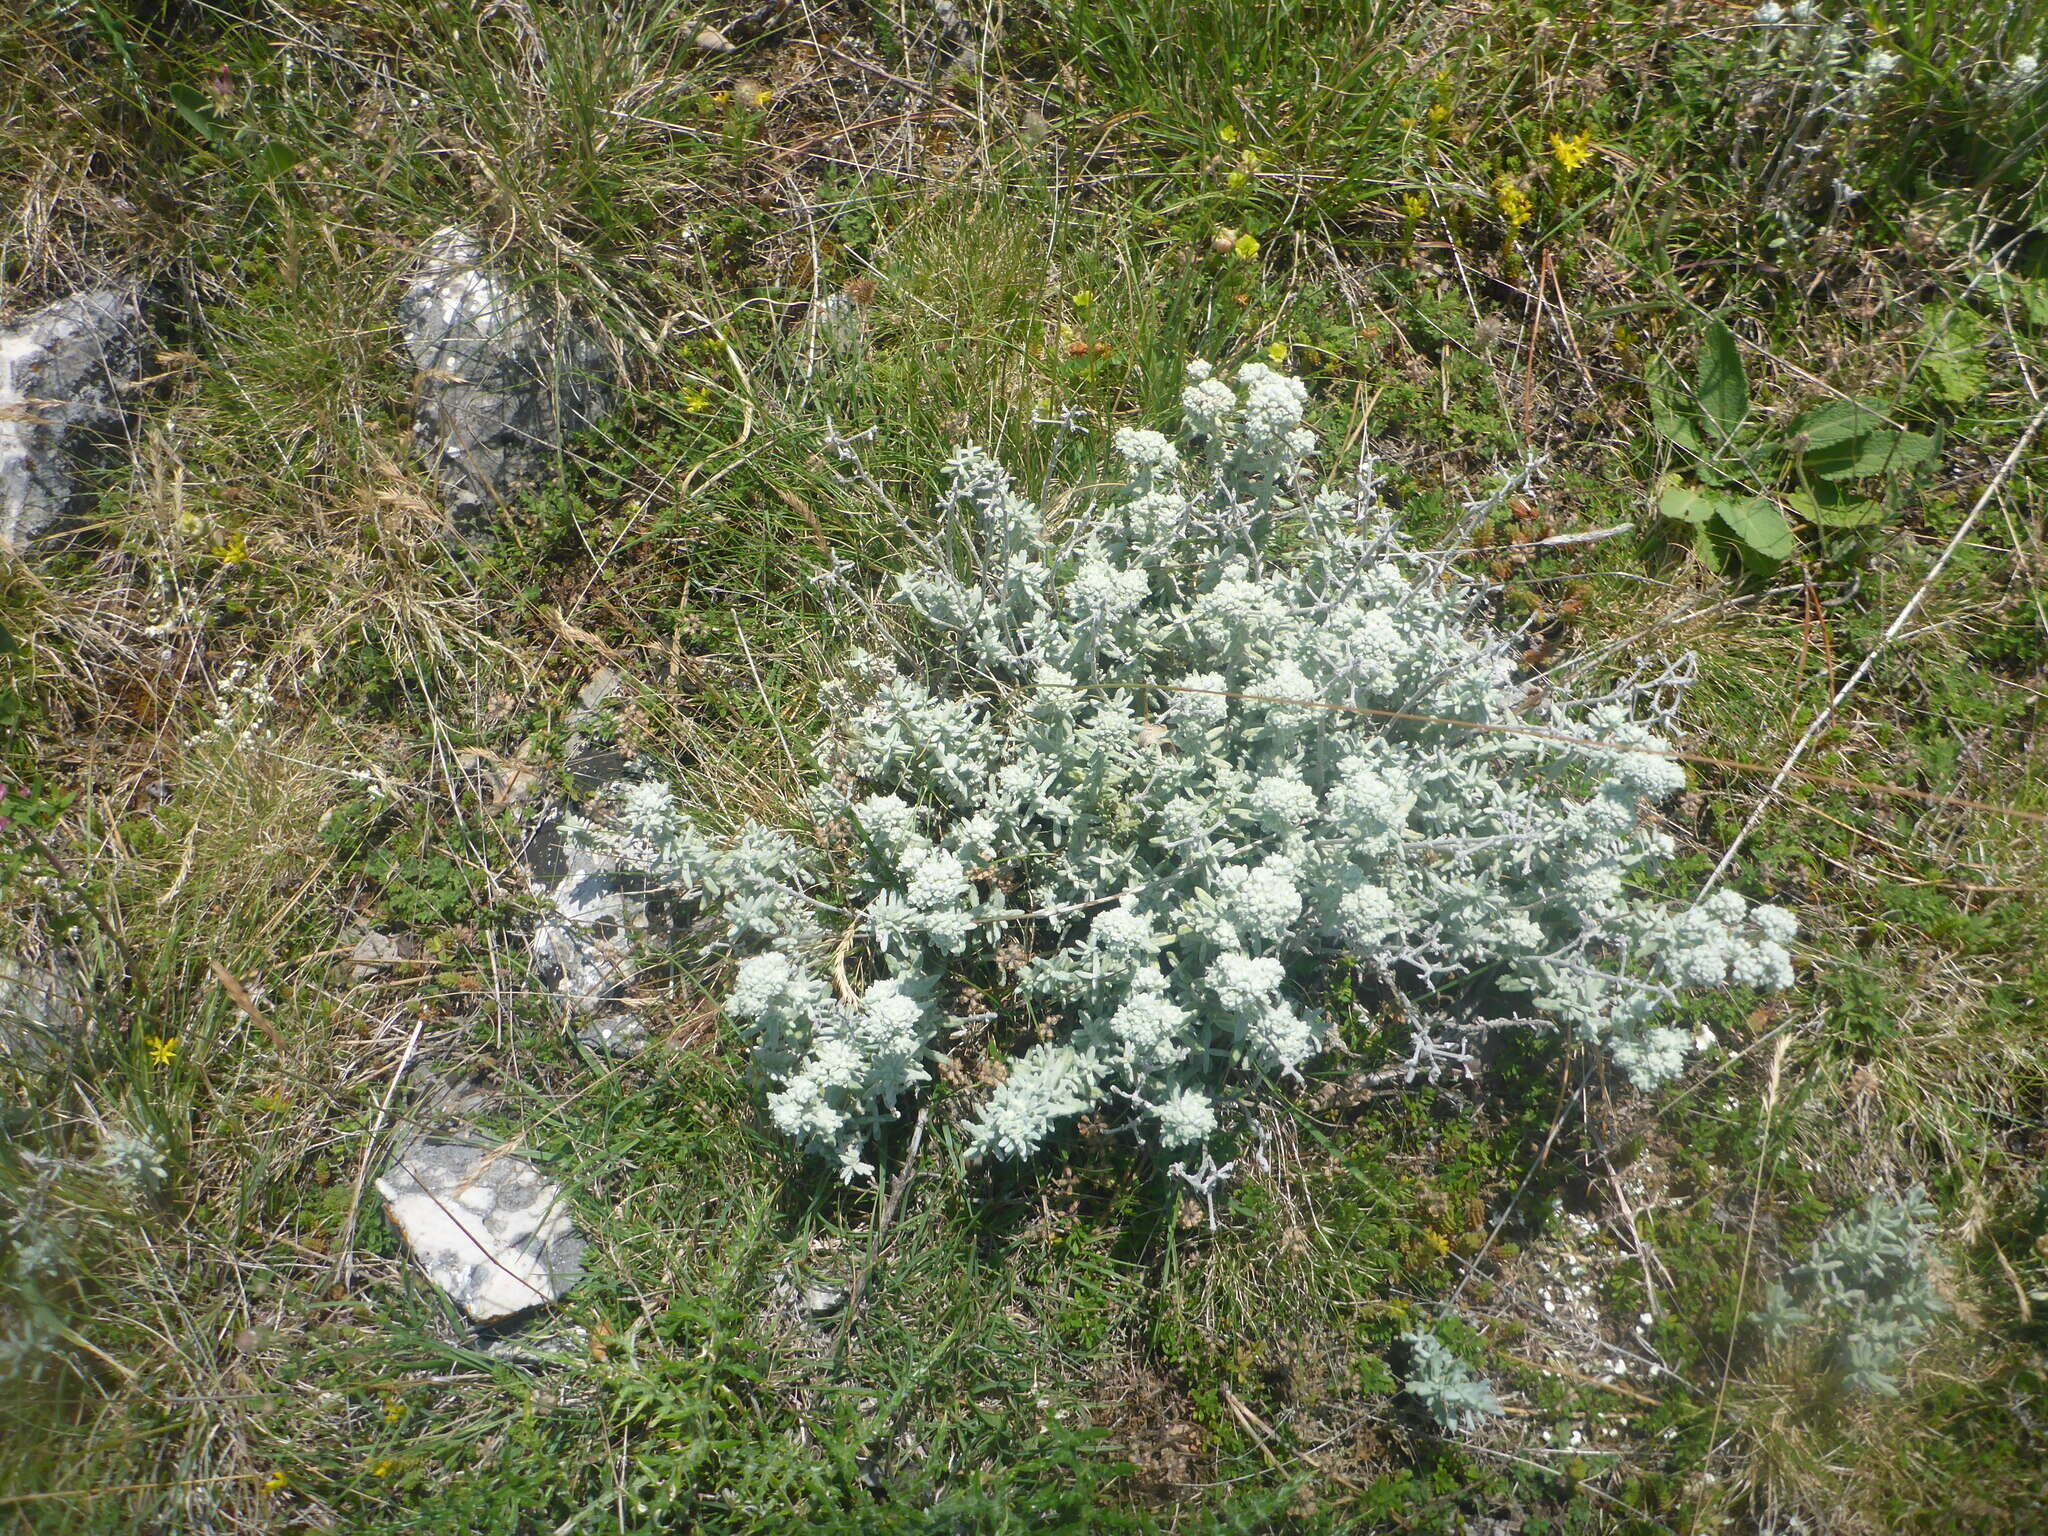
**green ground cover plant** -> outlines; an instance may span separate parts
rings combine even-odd
[[[809,1531],[2015,1531],[2041,1528],[2048,1246],[2042,703],[2048,689],[2039,427],[2048,313],[2048,18],[2038,4],[1274,5],[740,6],[36,1],[0,19],[0,302],[12,313],[107,276],[149,283],[164,320],[131,460],[102,476],[87,538],[0,568],[0,956],[56,965],[92,1025],[56,1053],[0,1058],[0,1517],[31,1531]],[[976,1158],[975,1116],[1030,1033],[968,1041],[868,1143],[853,1184],[779,1132],[717,954],[650,967],[630,996],[655,1045],[626,1063],[586,1051],[529,967],[517,855],[537,795],[594,803],[568,761],[571,739],[620,751],[707,827],[796,826],[846,657],[906,640],[897,579],[957,563],[939,507],[954,446],[979,443],[1059,537],[1111,497],[1115,434],[1173,422],[1191,357],[1298,377],[1328,466],[1372,456],[1393,527],[1463,593],[1529,711],[1690,654],[1681,789],[1641,813],[1670,854],[1629,874],[1628,900],[1682,910],[1711,887],[1796,915],[1790,988],[1675,1001],[1684,1070],[1648,1089],[1570,1032],[1501,1031],[1411,1082],[1415,1013],[1357,957],[1331,956],[1289,978],[1323,1048],[1232,1109],[1236,1170],[1198,1192],[1103,1114],[1076,1113],[1025,1164]],[[451,222],[472,226],[507,271],[602,318],[631,363],[621,403],[481,552],[452,552],[415,451],[395,305],[419,242]],[[453,1118],[560,1177],[592,1242],[586,1277],[556,1310],[500,1339],[464,1327],[401,1250],[368,1184],[404,1136]],[[1850,1312],[1906,1297],[1873,1391],[1842,1391],[1846,1337],[1820,1271],[1878,1192],[1926,1198]],[[403,961],[355,963],[365,929],[404,936]],[[601,668],[623,680],[591,721],[576,698]],[[1533,457],[1541,468],[1471,517],[1466,505]],[[1754,506],[1672,520],[1674,494]]]

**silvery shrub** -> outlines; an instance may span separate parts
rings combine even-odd
[[[774,1124],[852,1179],[869,1174],[872,1143],[969,1027],[997,1021],[1017,1049],[968,1122],[974,1155],[1027,1159],[1073,1119],[1092,1111],[1167,1157],[1203,1161],[1248,1091],[1298,1077],[1331,1033],[1316,1004],[1334,965],[1348,963],[1413,1003],[1418,1064],[1459,1053],[1460,997],[1516,998],[1512,1020],[1599,1044],[1633,1083],[1649,1087],[1680,1072],[1691,1042],[1669,1019],[1684,989],[1789,984],[1793,917],[1723,889],[1687,907],[1645,899],[1640,879],[1674,850],[1648,813],[1686,781],[1667,749],[1684,668],[1583,689],[1518,676],[1520,641],[1487,623],[1492,593],[1397,531],[1370,459],[1341,482],[1316,482],[1302,382],[1254,362],[1225,379],[1201,361],[1187,368],[1181,439],[1130,428],[1114,434],[1122,472],[1110,490],[1073,493],[1056,529],[985,451],[964,446],[948,462],[933,559],[898,582],[902,631],[887,658],[862,652],[825,689],[813,784],[791,827],[707,828],[659,781],[632,783],[582,836],[693,899],[734,966],[725,1008],[750,1045]]]

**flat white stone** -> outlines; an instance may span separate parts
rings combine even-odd
[[[478,1324],[492,1323],[558,1299],[580,1278],[583,1240],[575,1234],[562,1189],[528,1161],[511,1154],[456,1143],[419,1142],[403,1151],[376,1184],[393,1224],[408,1243],[431,1282]]]

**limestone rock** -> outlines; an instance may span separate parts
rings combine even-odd
[[[430,237],[399,307],[407,348],[419,375],[414,437],[432,464],[444,505],[458,534],[470,539],[488,533],[501,506],[544,481],[564,441],[609,409],[615,372],[611,355],[588,328],[495,271],[474,235],[451,226]]]
[[[630,1013],[618,1012],[603,1015],[594,1019],[574,1036],[578,1043],[595,1054],[628,1060],[646,1050],[649,1041],[648,1031],[644,1023]]]
[[[517,1155],[457,1143],[421,1141],[404,1150],[376,1184],[390,1218],[434,1284],[476,1324],[491,1324],[561,1298],[580,1276],[584,1241],[575,1234],[562,1188]]]
[[[53,1068],[74,1059],[88,1039],[91,1027],[84,984],[74,964],[60,953],[48,953],[37,951],[0,955],[0,1062],[33,1069]]]
[[[581,1014],[599,1013],[622,994],[638,969],[637,949],[644,938],[672,930],[671,904],[659,883],[621,865],[610,854],[575,843],[562,827],[570,807],[558,803],[538,814],[521,856],[529,886],[549,908],[534,927],[531,949],[543,983]],[[629,774],[631,768],[616,749],[592,749],[566,764],[573,792],[582,797],[594,797]],[[619,1041],[584,1042],[619,1055]],[[606,678],[602,675],[585,690],[586,696]]]
[[[82,291],[44,307],[0,331],[0,547],[21,553],[35,540],[61,530],[84,512],[89,498],[79,485],[80,471],[105,460],[127,443],[132,413],[123,389],[141,378],[150,349],[139,297],[134,291],[108,288]]]
[[[571,713],[570,724],[577,725],[594,715],[625,686],[626,679],[617,669],[609,667],[601,667],[595,671],[578,692],[578,708]]]
[[[350,951],[351,975],[357,981],[384,979],[396,974],[403,974],[405,963],[418,958],[421,952],[419,942],[409,935],[371,931],[359,939]]]
[[[590,1012],[619,997],[636,971],[635,949],[641,937],[668,922],[667,908],[650,881],[618,866],[609,856],[571,842],[562,832],[559,809],[542,819],[526,849],[527,874],[534,891],[546,901],[550,910],[535,926],[531,947],[545,984],[579,1011]]]

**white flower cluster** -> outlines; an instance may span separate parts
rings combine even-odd
[[[1299,1072],[1327,1033],[1313,1006],[1332,961],[1349,960],[1389,989],[1426,987],[1435,998],[1519,992],[1579,1038],[1603,1042],[1643,1085],[1677,1072],[1690,1039],[1662,1022],[1682,987],[1787,984],[1792,918],[1725,892],[1676,914],[1630,893],[1629,877],[1672,847],[1645,824],[1647,807],[1685,782],[1665,750],[1671,675],[1578,701],[1536,696],[1514,676],[1520,640],[1489,631],[1476,612],[1488,595],[1397,536],[1367,464],[1350,487],[1307,485],[1303,385],[1256,363],[1226,381],[1198,362],[1183,397],[1188,454],[1157,432],[1118,432],[1126,488],[1074,515],[1058,539],[990,457],[970,447],[953,456],[942,510],[957,569],[921,569],[900,581],[917,629],[901,669],[865,654],[825,694],[831,716],[804,838],[751,824],[722,842],[706,836],[657,784],[628,791],[610,838],[618,852],[700,900],[740,962],[727,1009],[751,1040],[777,1125],[857,1178],[873,1136],[974,1010],[1027,1039],[971,1126],[977,1154],[1023,1159],[1078,1113],[1103,1112],[1153,1147],[1202,1158],[1236,1084]]]
[[[1788,66],[1815,65],[1830,69],[1847,69],[1866,95],[1877,83],[1895,75],[1903,62],[1901,56],[1884,47],[1873,47],[1859,57],[1854,50],[1858,40],[1846,22],[1830,18],[1815,0],[1797,0],[1791,6],[1765,0],[1753,9],[1750,21],[1755,28],[1754,51],[1759,58],[1775,58]],[[2019,97],[2031,90],[2040,81],[2040,56],[2025,52],[2012,58],[1988,85],[1995,96]]]
[[[187,740],[188,749],[218,743],[239,751],[261,750],[276,738],[268,719],[276,698],[264,676],[254,673],[246,659],[234,662],[217,684],[215,710],[204,729]]]

